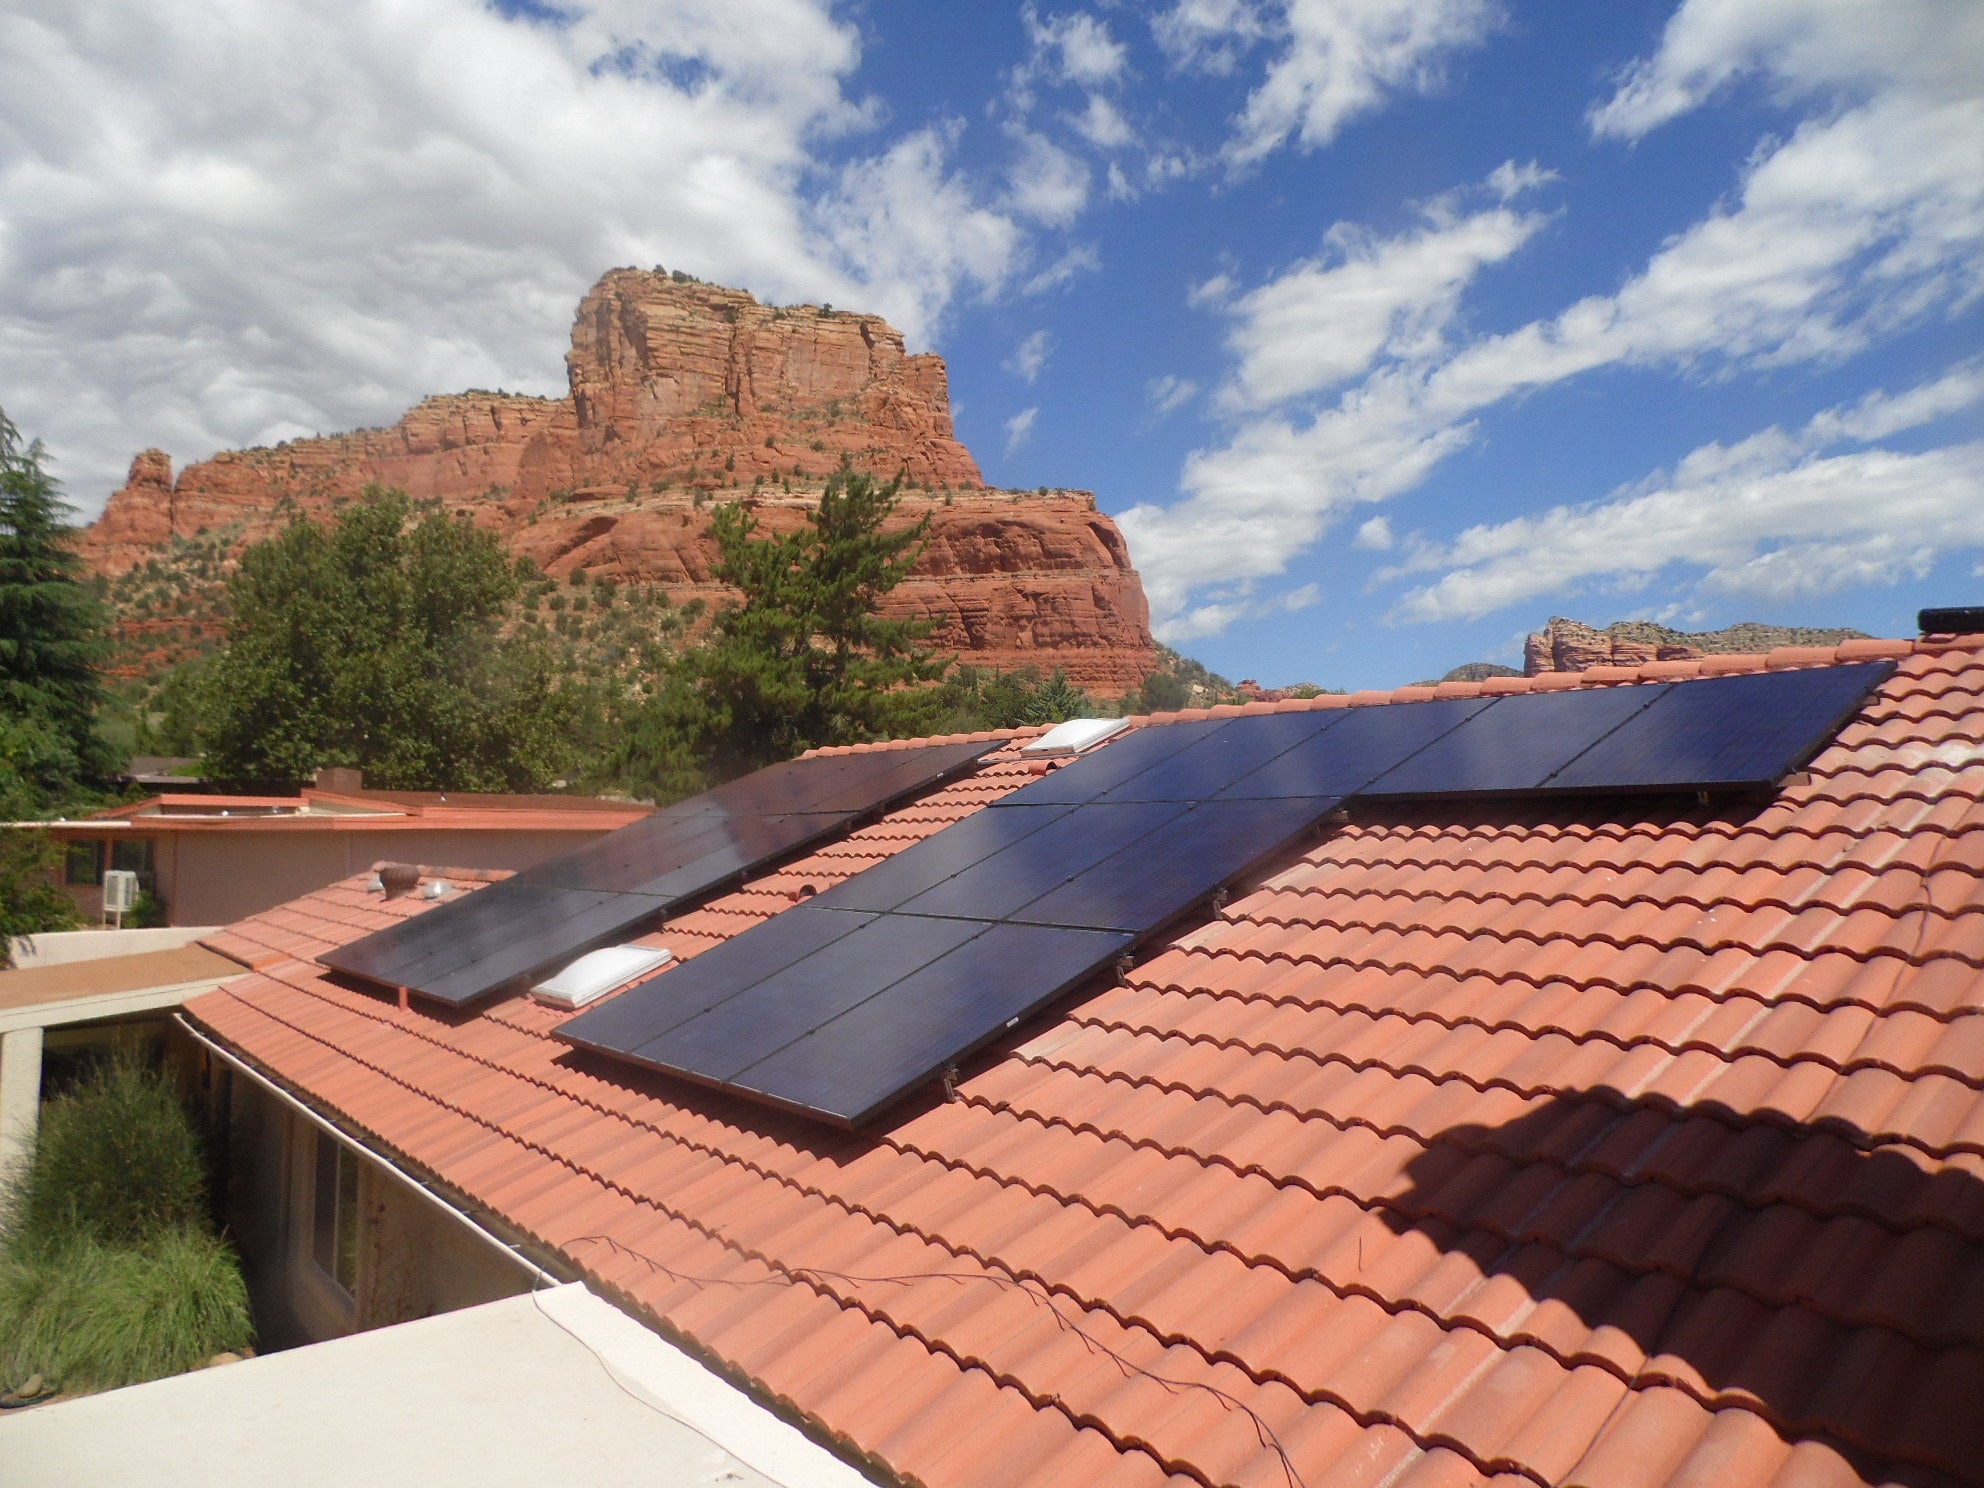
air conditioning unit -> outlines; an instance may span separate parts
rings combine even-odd
[[[103,895],[102,907],[105,913],[123,913],[134,909],[139,890],[137,875],[134,871],[113,869],[105,872],[102,885]]]

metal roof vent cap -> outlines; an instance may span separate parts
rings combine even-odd
[[[1925,608],[1918,612],[1918,626],[1923,635],[1967,635],[1984,633],[1984,606]]]
[[[1113,737],[1129,726],[1128,718],[1093,718],[1069,720],[1056,726],[1037,738],[1022,746],[1021,755],[1027,758],[1079,754]]]
[[[413,892],[419,885],[420,871],[417,865],[393,862],[380,864],[377,870],[385,897],[391,899]]]
[[[577,958],[557,974],[529,989],[537,1001],[563,1009],[578,1009],[671,961],[673,952],[665,948],[619,945],[595,950]]]
[[[370,893],[383,893],[384,885],[380,874],[375,871],[368,878],[362,886],[364,891]]]

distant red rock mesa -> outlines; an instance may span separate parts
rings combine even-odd
[[[558,578],[573,571],[664,589],[676,603],[727,597],[714,578],[708,504],[739,499],[774,533],[800,527],[826,478],[844,461],[881,479],[906,474],[899,522],[932,516],[931,540],[915,573],[886,600],[885,614],[931,618],[936,646],[978,666],[1062,668],[1078,687],[1114,697],[1137,685],[1157,664],[1144,593],[1119,530],[1085,491],[1005,492],[986,488],[975,460],[954,435],[945,363],[935,354],[906,355],[902,335],[878,317],[813,306],[768,307],[746,293],[659,271],[609,271],[580,302],[567,361],[570,395],[559,400],[479,391],[426,398],[393,426],[220,454],[173,475],[167,454],[147,449],[78,546],[92,570],[113,578],[169,551],[175,539],[230,532],[230,554],[279,528],[295,510],[320,514],[374,481],[466,513]],[[133,625],[198,633],[210,619],[187,617]]]
[[[1848,628],[1801,628],[1743,622],[1714,631],[1683,632],[1648,621],[1619,621],[1601,630],[1569,618],[1552,616],[1543,629],[1526,637],[1523,674],[1533,676],[1556,672],[1580,672],[1598,666],[1639,666],[1656,661],[1689,660],[1711,654],[1760,653],[1782,646],[1834,646],[1846,640],[1867,638],[1864,632]]]

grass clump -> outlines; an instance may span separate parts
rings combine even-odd
[[[226,1350],[243,1348],[252,1336],[247,1294],[238,1263],[225,1242],[207,1230],[186,1227],[165,1229],[140,1242],[112,1245],[77,1238],[49,1249],[9,1249],[0,1258],[0,1378],[17,1385],[38,1373],[70,1394],[125,1385],[188,1371]]]
[[[35,1374],[69,1392],[109,1388],[182,1372],[223,1351],[246,1348],[254,1333],[239,1261],[208,1220],[200,1143],[191,1119],[164,1076],[138,1055],[121,1051],[92,1069],[70,1093],[47,1104],[33,1160],[7,1197],[5,1233],[0,1236],[0,1383],[15,1387]]]

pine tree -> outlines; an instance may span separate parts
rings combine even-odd
[[[920,690],[946,666],[922,645],[931,630],[927,620],[882,618],[880,601],[910,574],[928,538],[929,516],[895,533],[883,529],[896,507],[901,479],[879,485],[871,477],[845,468],[831,477],[805,528],[786,535],[761,535],[758,520],[740,504],[718,507],[710,528],[720,551],[716,577],[742,591],[743,601],[717,615],[709,644],[687,662],[703,709],[704,751],[718,776],[736,775],[817,747],[888,736]]]
[[[71,509],[44,466],[45,452],[38,440],[23,446],[18,428],[0,410],[0,757],[9,765],[15,790],[32,810],[57,806],[110,775],[115,763],[94,730],[102,698],[99,669],[106,653],[106,623],[102,605],[79,578],[80,561],[69,545]]]

